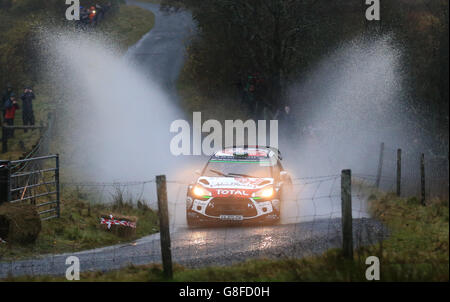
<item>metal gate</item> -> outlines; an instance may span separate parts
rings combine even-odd
[[[7,192],[6,201],[13,203],[24,202],[36,205],[42,220],[46,220],[54,218],[59,218],[60,214],[60,195],[59,172],[59,155],[49,155],[46,156],[3,162],[3,167],[7,167],[3,182],[3,190]]]

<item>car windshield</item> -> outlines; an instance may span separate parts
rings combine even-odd
[[[208,164],[205,169],[204,176],[211,177],[246,177],[263,178],[267,178],[272,177],[270,164],[266,161],[249,161],[241,160],[223,161],[219,161],[211,160]]]

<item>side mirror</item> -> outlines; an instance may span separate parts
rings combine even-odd
[[[200,176],[201,174],[201,170],[197,169],[193,172],[196,174]]]

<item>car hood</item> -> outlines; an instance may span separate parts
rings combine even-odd
[[[262,188],[274,182],[273,178],[260,178],[238,177],[207,177],[203,176],[198,179],[197,183],[199,183],[207,188],[216,189],[245,189],[254,190]]]

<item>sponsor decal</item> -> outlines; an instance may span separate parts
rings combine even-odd
[[[214,156],[216,157],[220,157],[222,156],[227,157],[231,157],[235,155],[244,155],[252,157],[267,157],[269,153],[265,150],[248,148],[229,148],[224,150],[216,152]]]
[[[274,182],[272,178],[259,178],[237,177],[225,177],[221,178],[213,177],[203,177],[198,180],[204,179],[208,181],[209,185],[205,187],[211,188],[215,188],[214,187],[218,188],[229,189],[255,189],[259,188],[261,183],[265,182],[263,186]]]
[[[214,189],[212,193],[213,197],[230,197],[230,196],[238,198],[249,198],[255,190],[249,189]]]
[[[249,185],[256,186],[260,184],[262,182],[266,180],[267,179],[255,178],[237,177],[234,180],[240,184],[243,185]]]

